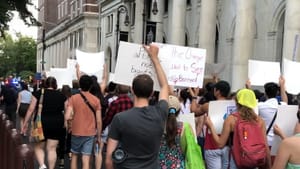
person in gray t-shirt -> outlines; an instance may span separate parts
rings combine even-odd
[[[164,72],[158,58],[158,47],[152,44],[149,46],[144,46],[144,48],[147,52],[151,60],[156,71],[157,77],[161,88],[159,96],[159,100],[158,105],[150,106],[148,100],[153,92],[153,81],[149,75],[143,74],[135,77],[132,83],[132,90],[134,97],[134,106],[133,108],[115,115],[111,124],[108,138],[106,159],[105,163],[106,165],[106,169],[120,168],[129,169],[154,169],[159,168],[158,161],[158,154],[160,143],[168,113],[168,102],[167,104],[169,88],[165,73]],[[119,144],[126,155],[124,159],[116,160],[115,155]]]

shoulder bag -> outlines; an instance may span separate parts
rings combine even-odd
[[[44,88],[42,88],[41,91],[41,95],[39,100],[38,109],[35,114],[35,118],[33,115],[31,122],[31,129],[30,142],[36,143],[45,140],[44,134],[43,131],[42,123],[41,118],[41,114],[43,105],[44,95]]]

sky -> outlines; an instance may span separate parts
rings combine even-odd
[[[21,33],[22,35],[32,37],[33,39],[37,39],[37,27],[33,26],[30,27],[26,25],[25,24],[19,17],[19,16],[18,12],[12,12],[14,13],[14,17],[13,18],[9,24],[9,29],[8,33],[15,39],[16,37],[16,33]],[[36,18],[37,18],[38,12],[34,7],[30,6],[28,9],[32,12],[35,17]],[[32,0],[33,4],[34,2],[35,6],[37,6],[38,0]]]

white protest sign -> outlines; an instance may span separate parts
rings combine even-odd
[[[292,136],[294,131],[294,128],[296,124],[298,121],[297,116],[298,106],[296,105],[279,105],[277,113],[277,116],[275,121],[274,124],[277,124],[285,134],[287,136]],[[274,134],[273,141],[271,151],[271,155],[276,155],[279,145],[281,142],[282,141],[279,136],[275,135]]]
[[[159,59],[162,66],[168,79],[169,85],[177,86],[194,87],[202,86],[204,74],[205,60],[205,50],[196,48],[183,47],[172,45],[161,44],[157,44],[159,47]],[[144,49],[142,45],[124,42],[120,42],[118,56],[115,73],[115,79],[116,83],[124,84],[131,86],[132,80],[134,77],[140,74],[148,74],[153,78],[154,82],[154,90],[160,90],[158,83],[155,70],[153,65],[148,55]]]
[[[80,71],[85,73],[85,74],[98,76],[97,77],[98,79],[98,82],[101,82],[103,73],[104,57],[104,52],[94,53],[89,53],[81,51],[77,49],[76,48],[76,53],[77,63],[78,63],[80,67]]]
[[[76,72],[76,68],[75,67],[77,63],[77,60],[73,59],[67,59],[67,69],[69,69],[71,71],[72,75],[72,79],[77,79]]]
[[[300,79],[298,78],[297,78],[300,71],[300,62],[296,62],[286,59],[284,59],[283,64],[283,75],[285,79],[285,83],[286,91],[289,93],[296,95],[299,93],[300,93]]]
[[[196,140],[196,130],[195,117],[194,113],[190,113],[186,114],[179,114],[177,118],[178,121],[185,122],[189,123],[192,128],[193,132],[194,132],[195,138]]]
[[[236,104],[234,100],[218,100],[216,101],[210,101],[209,103],[209,107],[208,114],[215,128],[217,133],[220,134],[222,131],[224,120],[231,114],[235,112],[236,112]]]
[[[262,86],[266,83],[269,82],[273,82],[278,83],[281,72],[280,71],[280,63],[278,62],[272,62],[253,60],[249,60],[248,63],[248,77],[250,80],[252,85],[258,86]]]
[[[168,70],[167,77],[169,85],[175,86],[190,87],[203,87],[203,82],[205,70],[206,53],[205,49],[187,47],[165,44],[159,44],[160,49],[159,52],[159,57],[161,58],[165,56],[169,58],[166,66]]]
[[[50,72],[46,75],[48,76],[52,76],[55,77],[56,81],[57,79],[57,86],[58,88],[62,88],[63,85],[70,85],[68,86],[72,87],[72,73],[69,69],[65,68],[50,68]]]

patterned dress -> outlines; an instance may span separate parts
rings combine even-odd
[[[166,134],[163,135],[161,142],[159,153],[159,157],[160,168],[163,169],[184,169],[185,164],[184,161],[184,156],[180,146],[180,140],[183,124],[184,123],[178,122],[177,125],[177,135],[175,138],[175,143],[176,145],[170,148],[167,144],[166,138]]]

